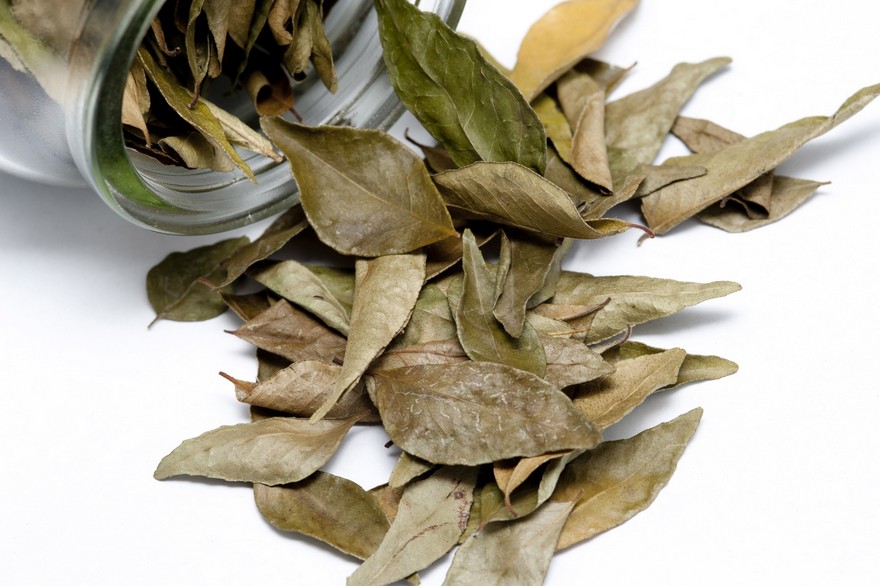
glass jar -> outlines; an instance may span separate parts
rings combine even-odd
[[[252,153],[240,152],[257,177],[256,185],[242,174],[178,168],[164,165],[124,146],[121,118],[122,96],[129,67],[136,50],[165,0],[0,0],[0,169],[33,180],[60,185],[90,185],[121,216],[156,231],[184,234],[212,233],[242,226],[283,210],[296,201],[296,189],[286,162],[279,163]],[[305,82],[296,86],[296,107],[307,125],[329,124],[388,129],[403,112],[385,73],[376,17],[371,0],[338,0],[326,16],[325,25],[333,49],[340,89],[332,95],[319,83]],[[437,13],[449,26],[456,26],[466,0],[421,0],[419,8]],[[242,117],[247,116],[232,103],[223,105]],[[240,106],[250,101],[243,95]]]

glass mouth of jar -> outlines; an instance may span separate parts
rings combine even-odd
[[[209,234],[240,227],[282,211],[299,200],[287,161],[278,163],[255,153],[239,151],[256,176],[256,184],[239,172],[227,173],[168,166],[125,146],[121,119],[122,97],[130,62],[165,0],[148,0],[141,2],[120,3],[98,1],[84,26],[77,52],[72,56],[71,83],[77,97],[66,111],[69,142],[74,160],[89,183],[115,211],[130,221],[155,231],[178,234]],[[296,87],[296,110],[308,125],[326,124],[388,129],[403,112],[385,72],[375,12],[371,0],[337,1],[324,22],[333,48],[340,89],[333,95],[311,77]],[[421,0],[420,7],[436,13],[450,26],[456,27],[466,0]],[[223,105],[252,125],[258,122],[256,114],[246,114],[249,100],[243,91],[241,101],[228,100]],[[112,34],[106,33],[111,23],[116,23]]]

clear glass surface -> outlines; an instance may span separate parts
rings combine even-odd
[[[157,231],[186,234],[219,232],[256,221],[292,205],[298,196],[286,162],[277,163],[255,154],[241,153],[257,177],[256,185],[240,173],[222,173],[165,166],[124,146],[120,116],[123,90],[129,65],[150,23],[164,2],[159,0],[0,0],[0,169],[33,180],[62,185],[89,184],[116,212],[133,222]],[[388,129],[403,111],[384,70],[375,12],[371,0],[338,0],[326,16],[326,26],[334,51],[340,90],[332,95],[312,78],[296,86],[296,107],[306,124],[336,124]],[[436,13],[451,26],[457,25],[465,0],[421,0],[419,7]],[[224,105],[250,123],[258,122],[234,101]]]

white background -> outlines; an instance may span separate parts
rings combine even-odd
[[[738,375],[691,386],[651,399],[608,436],[625,437],[699,405],[705,409],[703,421],[671,481],[650,508],[622,526],[555,557],[547,584],[880,584],[880,506],[877,455],[880,450],[880,387],[878,383],[878,219],[880,215],[880,102],[807,147],[781,169],[787,174],[832,182],[788,219],[752,233],[733,235],[693,222],[637,248],[635,232],[577,247],[567,266],[597,274],[631,274],[699,281],[726,279],[741,282],[744,291],[635,330],[636,340],[726,356],[742,365]],[[247,420],[247,410],[235,401],[231,385],[215,374],[221,369],[245,379],[253,376],[255,365],[248,345],[222,332],[238,323],[229,315],[200,324],[161,323],[147,331],[152,315],[143,290],[144,273],[166,254],[220,239],[160,236],[125,223],[89,191],[43,187],[0,174],[0,391],[4,403],[0,439],[0,581],[7,584],[342,584],[356,563],[311,540],[277,533],[258,517],[248,486],[189,480],[156,481],[150,476],[159,459],[183,440],[215,427]],[[808,115],[831,114],[854,90],[880,81],[880,7],[869,0],[806,1],[748,0],[710,2],[645,0],[598,55],[620,65],[638,64],[616,96],[652,84],[677,63],[728,54],[734,64],[706,84],[684,110],[750,135]],[[471,0],[461,25],[510,66],[524,31],[554,1]],[[385,481],[395,459],[380,431],[354,430],[328,468],[370,487]],[[424,584],[441,584],[443,565],[423,573]],[[265,222],[242,232],[258,235]],[[671,142],[664,156],[682,150]]]

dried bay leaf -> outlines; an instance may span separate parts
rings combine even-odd
[[[514,161],[543,174],[545,164],[546,140],[543,126],[535,113],[511,81],[487,61],[473,41],[456,33],[434,14],[422,12],[405,0],[376,0],[383,54],[391,82],[400,100],[447,150],[457,165],[462,166],[479,161]]]
[[[203,476],[230,481],[241,481],[272,485],[296,482],[309,476],[327,462],[357,419],[329,420],[312,423],[304,419],[277,417],[254,422],[221,427],[185,441],[162,460],[154,473],[156,480],[180,475]]]
[[[149,271],[146,278],[146,287],[148,299],[156,314],[154,322],[160,319],[168,319],[178,321],[198,321],[211,318],[224,312],[227,309],[220,292],[200,282],[203,278],[208,281],[221,280],[225,275],[224,261],[250,241],[245,237],[224,240],[212,245],[199,247],[183,253],[171,253]],[[232,292],[227,287],[222,292]]]
[[[510,495],[530,477],[536,470],[549,461],[563,457],[570,452],[555,452],[538,456],[521,458],[514,460],[510,460],[495,462],[493,466],[493,475],[497,485],[504,495],[506,505],[511,509]]]
[[[263,291],[259,292],[239,295],[221,292],[221,296],[225,304],[235,312],[238,317],[245,321],[255,318],[261,313],[272,306],[271,297]]]
[[[285,300],[280,300],[267,310],[230,333],[262,349],[284,357],[294,362],[302,360],[316,360],[328,363],[341,362],[346,348],[346,338],[327,328],[322,322],[295,308]]]
[[[390,527],[390,522],[374,497],[354,482],[329,473],[319,471],[297,483],[278,486],[254,485],[254,498],[259,511],[270,524],[282,531],[300,533],[320,540],[345,553],[364,560],[375,552]]]
[[[400,346],[388,349],[371,364],[370,371],[386,370],[408,366],[431,364],[448,364],[470,360],[457,339],[431,341],[407,346]]]
[[[687,354],[679,370],[676,382],[672,385],[659,390],[664,390],[692,382],[718,379],[735,373],[738,369],[737,364],[729,360],[716,356]],[[652,347],[645,344],[629,340],[603,353],[603,358],[612,363],[642,356],[663,353],[665,349]]]
[[[338,90],[338,84],[331,47],[324,28],[322,16],[322,9],[319,3],[314,0],[307,0],[305,12],[302,18],[306,18],[311,29],[311,35],[313,40],[310,58],[323,84],[332,94]]]
[[[560,389],[573,385],[586,382],[607,374],[614,369],[602,356],[587,346],[581,340],[553,337],[542,338],[547,361],[547,367],[543,378]]]
[[[559,157],[566,162],[570,162],[572,145],[572,128],[567,118],[554,99],[543,92],[532,101],[532,106],[544,126],[547,137],[553,145]],[[547,169],[545,165],[545,178]]]
[[[172,136],[164,137],[157,141],[158,146],[164,151],[180,159],[185,167],[192,169],[211,169],[215,171],[226,173],[233,171],[234,165],[227,155],[198,132],[191,132],[183,136]]]
[[[480,162],[466,167],[437,174],[433,178],[448,205],[466,210],[483,219],[552,236],[586,239],[594,239],[625,231],[633,225],[620,220],[608,219],[584,220],[566,192],[541,176],[516,163]]]
[[[557,293],[551,301],[555,304],[596,306],[608,301],[596,315],[586,339],[590,343],[602,341],[625,331],[629,327],[671,315],[685,308],[709,299],[725,296],[741,289],[738,284],[726,280],[702,284],[646,277],[622,276],[597,277],[589,275],[563,271],[557,286]]]
[[[368,260],[357,260],[354,300],[351,316],[351,325],[342,365],[333,392],[312,416],[312,421],[317,421],[327,413],[341,396],[354,386],[372,362],[403,329],[411,316],[425,278],[426,259],[424,254],[408,254],[383,256]]]
[[[649,506],[669,480],[702,415],[702,409],[697,408],[671,421],[659,425],[628,439],[604,443],[569,464],[559,480],[550,502],[577,501],[557,545],[557,550],[561,550],[621,524]]]
[[[557,82],[557,94],[566,117],[572,129],[571,152],[567,162],[585,179],[605,193],[612,192],[612,180],[606,144],[605,111],[605,89],[588,74],[570,71]]]
[[[322,241],[340,253],[367,256],[404,253],[456,235],[449,215],[421,160],[408,148],[381,131],[330,127],[311,128],[289,123],[277,118],[265,118],[260,121],[264,131],[287,156],[300,192],[301,203],[310,223]]]
[[[147,88],[146,73],[140,62],[136,60],[132,64],[127,77],[123,95],[122,114],[122,123],[138,129],[143,134],[147,147],[151,142],[150,135],[144,115],[148,113],[150,108],[150,96]]]
[[[349,331],[350,312],[335,297],[320,278],[305,265],[294,260],[286,260],[256,271],[252,271],[249,276],[284,298],[306,310],[329,326],[347,336]]]
[[[668,76],[653,86],[609,103],[605,111],[606,139],[615,176],[632,173],[642,164],[649,164],[654,161],[680,110],[702,82],[710,75],[730,63],[730,58],[720,57],[694,64],[684,63],[676,65]]]
[[[395,488],[390,486],[386,483],[370,489],[368,492],[375,500],[380,507],[385,513],[389,521],[393,522],[396,517],[400,501],[403,495],[404,487]]]
[[[775,175],[772,176],[771,205],[769,214],[765,217],[754,218],[742,213],[735,211],[728,206],[715,205],[704,210],[698,214],[697,218],[706,224],[734,233],[743,232],[768,225],[781,219],[792,212],[814,194],[818,188],[829,183]]]
[[[658,234],[664,234],[680,223],[749,183],[776,167],[791,156],[808,141],[823,134],[854,115],[874,99],[880,91],[880,85],[865,87],[849,98],[834,115],[805,118],[730,145],[717,151],[669,159],[664,164],[693,165],[705,167],[708,171],[705,176],[672,184],[642,199],[642,211],[650,227]]]
[[[427,284],[421,290],[409,321],[402,332],[392,343],[391,348],[403,348],[435,341],[441,341],[456,338],[456,327],[447,296],[436,284]]]
[[[256,181],[253,172],[228,141],[223,127],[206,104],[199,101],[190,108],[191,96],[189,92],[174,79],[173,75],[157,64],[150,53],[143,48],[139,48],[137,52],[138,61],[143,66],[147,76],[156,86],[163,97],[179,116],[199,132],[212,144],[222,150],[249,179]]]
[[[442,468],[425,479],[408,486],[401,499],[396,517],[380,546],[347,580],[347,586],[375,586],[392,583],[405,578],[431,564],[452,549],[465,529],[471,506],[477,473],[475,468],[455,466]]]
[[[302,232],[308,224],[301,206],[296,205],[274,220],[270,226],[257,238],[252,242],[242,247],[229,257],[224,264],[226,271],[226,277],[219,283],[214,285],[215,288],[220,288],[230,284],[243,275],[250,266],[259,261],[267,258],[279,250],[295,236]]]
[[[434,469],[436,465],[411,455],[406,452],[402,452],[392,472],[388,483],[390,487],[395,488],[403,487],[415,479]]]
[[[511,78],[530,101],[579,61],[599,48],[616,22],[638,4],[638,0],[568,0],[553,7],[531,26],[521,44]]]
[[[519,586],[540,586],[544,581],[561,532],[574,506],[574,502],[547,502],[527,517],[506,523],[489,525],[479,533],[468,538],[457,551],[444,581],[444,585],[469,584]]]
[[[394,443],[410,454],[434,463],[474,465],[513,457],[534,456],[555,451],[593,447],[599,440],[599,433],[576,412],[567,396],[547,382],[529,373],[500,364],[485,362],[464,362],[445,365],[424,365],[374,372],[376,403],[387,431]]]
[[[676,384],[680,368],[685,360],[686,354],[684,350],[676,348],[656,354],[621,360],[616,363],[614,371],[595,380],[579,385],[572,395],[572,401],[575,407],[601,430],[606,428],[620,420],[633,409],[642,403],[646,397],[658,389]]]
[[[221,373],[226,378],[235,384],[236,398],[241,402],[301,417],[310,417],[333,391],[341,366],[313,360],[301,360],[283,368],[267,379],[262,378],[258,384],[242,381]],[[326,419],[345,419],[355,416],[361,416],[361,422],[376,422],[375,409],[361,385],[348,393],[327,412]]]
[[[487,266],[471,232],[466,229],[463,236],[463,275],[461,296],[456,305],[450,304],[457,329],[457,336],[468,356],[474,361],[489,361],[507,365],[542,376],[546,368],[546,360],[542,343],[533,327],[525,323],[519,336],[515,338],[507,333],[494,314],[497,286],[496,276]]]
[[[552,296],[561,268],[562,259],[572,245],[571,239],[560,242],[543,240],[522,235],[503,233],[502,246],[509,248],[510,258],[510,267],[505,279],[500,284],[501,290],[493,310],[495,316],[509,334],[519,338],[524,327],[526,310]]]

